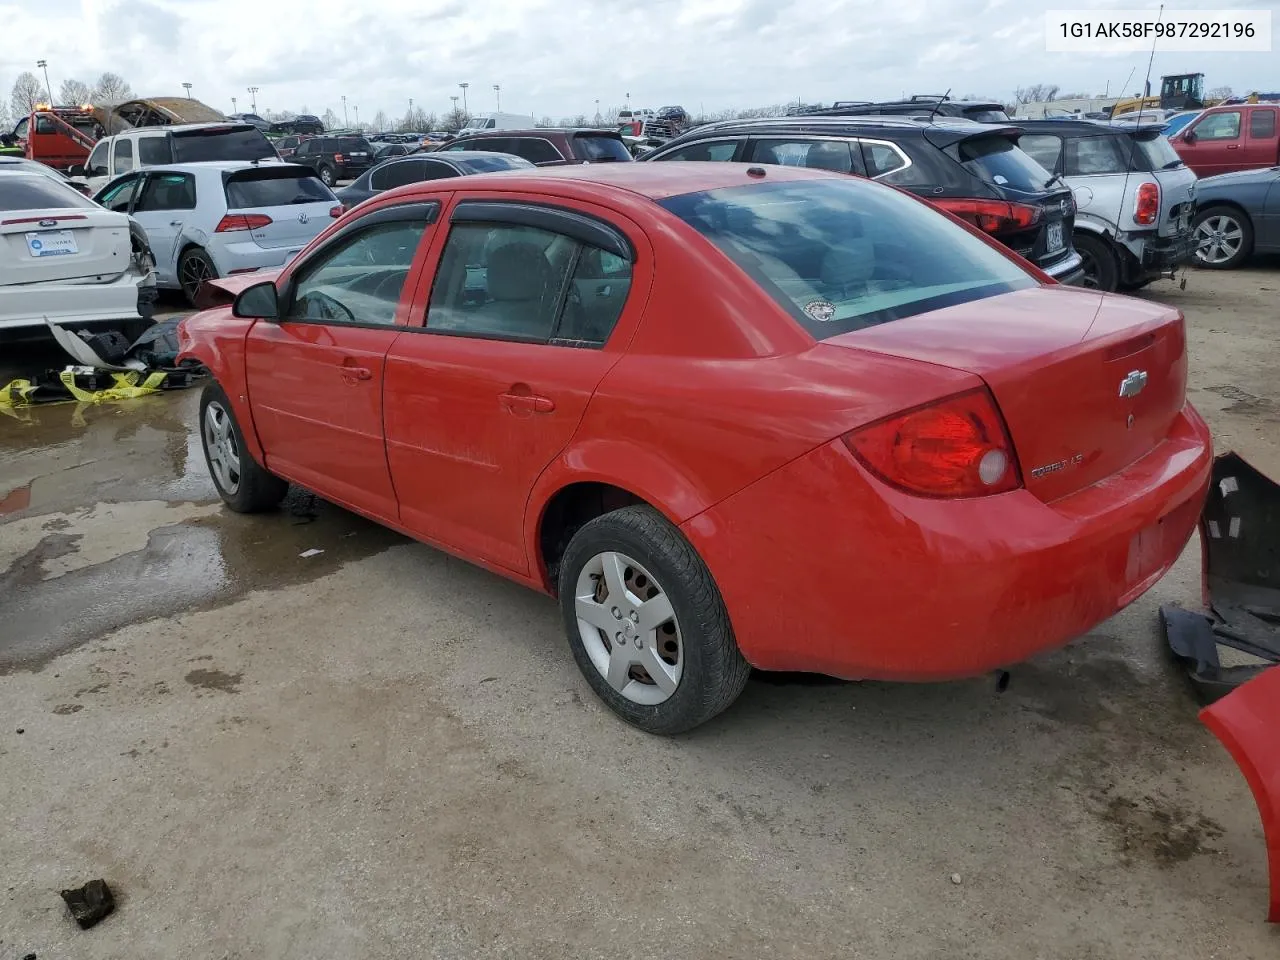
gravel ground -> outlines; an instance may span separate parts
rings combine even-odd
[[[197,395],[189,392],[94,408],[50,405],[0,423],[0,957],[162,958],[467,957],[688,957],[1065,958],[1277,957],[1280,933],[1262,922],[1267,894],[1262,829],[1244,780],[1197,718],[1189,689],[1167,660],[1155,616],[1160,602],[1198,603],[1198,545],[1146,597],[1065,649],[1015,669],[1004,694],[990,680],[910,686],[758,675],[728,714],[686,737],[660,741],[621,725],[598,703],[572,665],[552,602],[295,491],[278,515],[235,517],[217,506],[191,428]],[[1276,347],[1280,262],[1229,273],[1193,272],[1184,291],[1162,282],[1143,295],[1182,307],[1190,321],[1191,393],[1218,439],[1280,478],[1280,351]],[[70,922],[57,891],[103,876],[118,893],[117,913],[87,933]]]

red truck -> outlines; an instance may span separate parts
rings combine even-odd
[[[38,105],[29,116],[20,120],[11,133],[4,138],[6,142],[22,146],[25,158],[38,161],[65,173],[72,165],[83,164],[93,146],[103,131],[90,106],[54,106]]]
[[[1280,137],[1278,131],[1280,105],[1269,103],[1245,104],[1209,107],[1182,130],[1169,138],[1170,143],[1187,166],[1201,178],[1234,171],[1265,168],[1280,164]]]

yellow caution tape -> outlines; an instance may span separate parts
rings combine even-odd
[[[76,386],[74,371],[64,370],[59,374],[59,378],[65,388],[78,402],[95,404],[109,401],[139,398],[158,391],[167,376],[162,372],[151,373],[140,385],[138,382],[139,376],[138,372],[116,373],[111,374],[116,386],[91,392]]]
[[[0,408],[24,406],[32,402],[31,397],[37,389],[28,379],[15,379],[6,385],[0,393]]]

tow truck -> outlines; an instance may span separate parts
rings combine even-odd
[[[91,105],[55,106],[38,103],[29,115],[19,120],[11,132],[3,137],[4,144],[11,152],[19,148],[27,159],[36,160],[64,173],[74,165],[83,164],[96,142],[104,133]]]

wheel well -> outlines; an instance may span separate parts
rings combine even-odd
[[[580,482],[571,484],[559,490],[546,504],[539,525],[539,554],[550,591],[554,594],[557,588],[560,562],[569,542],[578,529],[594,518],[622,507],[647,502],[627,490],[608,484],[596,482]]]
[[[182,257],[192,250],[199,250],[203,251],[204,248],[194,241],[187,241],[181,248],[178,254],[177,261],[181,261]]]
[[[1199,220],[1201,215],[1216,208],[1225,208],[1242,217],[1247,221],[1251,229],[1253,228],[1252,218],[1246,209],[1235,201],[1224,199],[1215,199],[1202,206],[1198,206],[1196,212],[1196,219]]]

